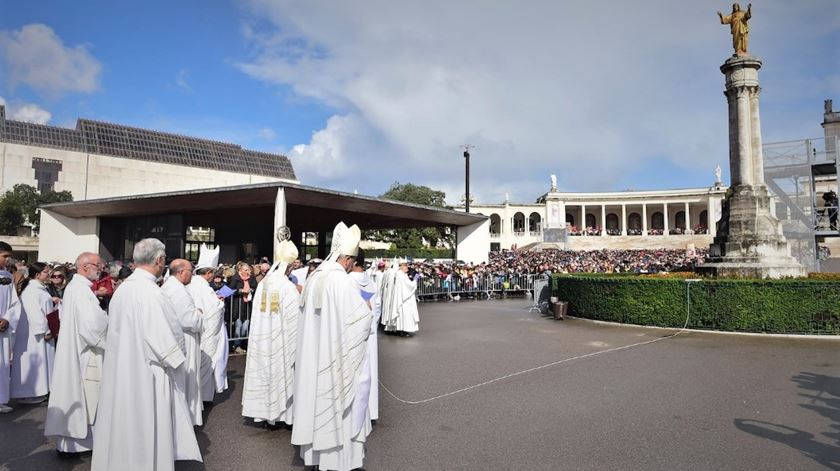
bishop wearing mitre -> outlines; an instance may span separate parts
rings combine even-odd
[[[362,466],[364,457],[364,443],[371,429],[368,408],[368,398],[360,388],[367,352],[367,340],[370,333],[371,310],[360,294],[358,285],[348,274],[353,266],[360,239],[360,229],[355,225],[349,228],[341,221],[333,231],[330,256],[307,278],[302,294],[302,311],[298,326],[298,340],[295,368],[294,403],[294,426],[290,443],[300,446],[300,455],[306,466],[316,466],[320,469],[348,471]]]
[[[274,256],[274,263],[255,291],[249,334],[249,347],[247,356],[242,397],[242,416],[253,418],[256,423],[264,421],[272,425],[278,422],[293,423],[292,406],[293,396],[295,355],[297,347],[298,319],[300,312],[299,294],[295,284],[288,277],[292,264],[298,255],[298,250],[290,240],[281,240],[277,246]]]
[[[194,275],[187,286],[187,290],[191,296],[197,309],[204,313],[200,338],[200,364],[199,373],[201,389],[201,401],[206,402],[212,402],[216,393],[223,393],[228,387],[226,372],[228,358],[228,340],[224,322],[224,303],[217,295],[209,283],[214,278],[219,258],[219,247],[212,249],[202,243]]]

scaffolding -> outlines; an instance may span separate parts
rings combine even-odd
[[[823,201],[821,189],[828,185],[836,191],[837,186],[838,164],[836,143],[826,143],[824,138],[768,143],[763,146],[765,182],[773,198],[772,210],[777,218],[781,221],[784,234],[790,245],[792,253],[808,271],[820,271],[820,251],[817,239],[840,236],[840,231],[829,224],[829,215],[837,209],[836,203],[832,206]]]

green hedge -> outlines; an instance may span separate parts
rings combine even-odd
[[[561,300],[568,301],[570,314],[586,318],[616,322],[667,327],[683,327],[690,305],[689,328],[750,332],[840,334],[840,282],[815,280],[741,280],[705,279],[690,283],[680,279],[659,279],[639,276],[557,275],[552,278],[552,294]]]

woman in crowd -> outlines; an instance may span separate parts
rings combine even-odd
[[[28,277],[24,281],[20,299],[23,310],[16,329],[11,379],[10,397],[18,398],[21,403],[34,404],[42,402],[48,394],[55,352],[55,334],[50,331],[47,316],[57,308],[46,286],[52,270],[45,264],[37,261],[29,266]]]
[[[54,301],[59,300],[63,297],[64,290],[67,284],[67,269],[62,265],[57,265],[52,268],[48,284],[46,285],[47,289]]]
[[[252,268],[248,263],[240,262],[236,266],[236,272],[229,280],[227,284],[234,292],[231,296],[228,326],[232,320],[234,327],[232,338],[240,338],[248,336],[249,323],[252,305],[253,293],[256,291],[257,283],[253,276]],[[241,340],[234,340],[232,344],[235,353],[245,353],[247,344]]]

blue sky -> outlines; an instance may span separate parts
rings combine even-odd
[[[557,173],[560,189],[571,191],[678,188],[711,185],[715,164],[727,168],[726,108],[719,65],[731,54],[728,28],[719,24],[714,11],[732,8],[725,2],[666,1],[624,2],[443,2],[301,2],[262,0],[229,1],[57,2],[0,0],[0,92],[9,116],[68,127],[83,117],[233,142],[249,148],[289,154],[303,183],[369,194],[382,193],[392,181],[421,183],[446,191],[451,203],[463,192],[463,161],[459,144],[474,144],[472,189],[480,202],[500,202],[507,191],[515,201],[531,201],[548,188],[548,174]],[[765,142],[821,136],[822,100],[840,97],[840,2],[832,0],[754,2],[750,51],[762,59],[762,121]]]

